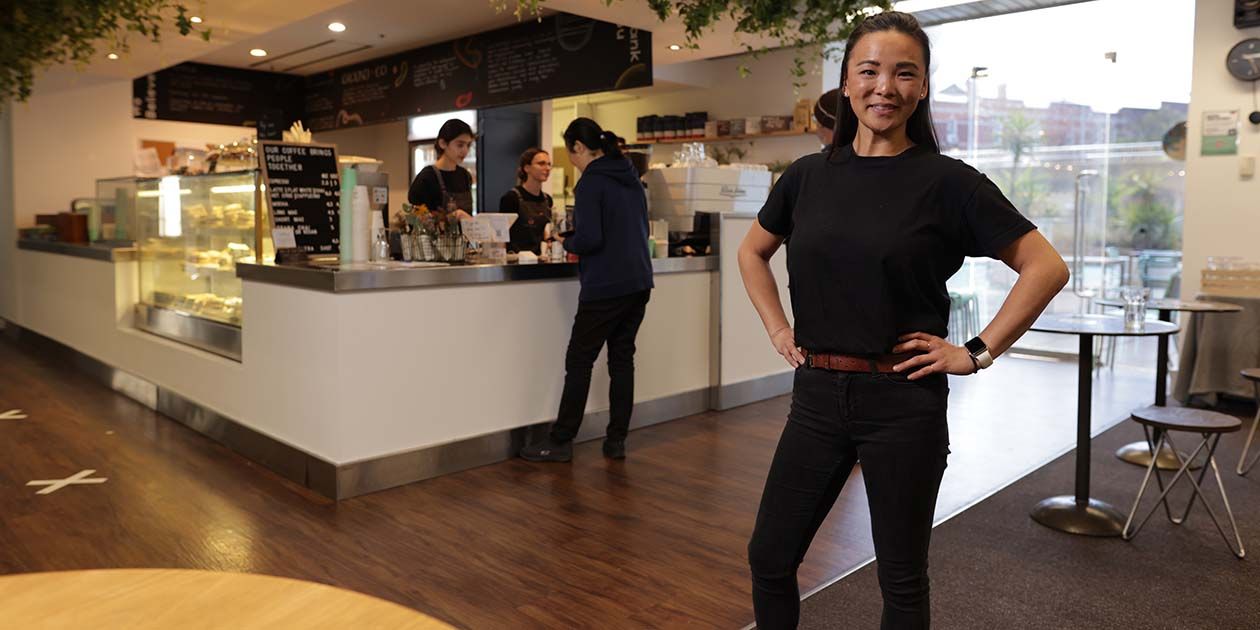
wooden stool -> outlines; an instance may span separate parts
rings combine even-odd
[[[1260,453],[1247,464],[1244,468],[1244,463],[1250,446],[1257,430],[1257,424],[1260,424],[1260,368],[1243,369],[1240,373],[1242,377],[1252,382],[1255,393],[1255,398],[1257,405],[1257,412],[1250,430],[1236,470],[1237,474],[1244,475],[1254,466],[1257,460],[1260,460]]]
[[[1237,431],[1241,428],[1241,421],[1229,415],[1203,410],[1174,407],[1152,406],[1133,411],[1130,418],[1142,425],[1152,452],[1157,454],[1167,442],[1174,454],[1178,452],[1170,436],[1170,432],[1184,432],[1198,434],[1202,438],[1199,444],[1181,464],[1166,488],[1156,458],[1152,458],[1122,531],[1122,538],[1131,540],[1145,524],[1161,503],[1169,520],[1176,525],[1184,522],[1196,498],[1203,504],[1230,550],[1237,558],[1244,558],[1245,552],[1214,456],[1222,434]],[[1209,466],[1214,473],[1225,509],[1237,543],[1236,549],[1222,528],[1214,510],[1203,495],[1201,484]],[[1167,501],[1168,494],[1183,476],[1195,487],[1181,518],[1174,517]],[[1134,528],[1130,530],[1143,495],[1153,472],[1162,491],[1156,503]],[[1206,448],[1206,461],[1197,481],[1189,472],[1191,462]]]

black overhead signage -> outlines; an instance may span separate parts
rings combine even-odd
[[[307,77],[304,125],[317,131],[395,120],[415,115],[507,105],[569,95],[652,85],[651,33],[565,13],[549,17],[326,72]]]
[[[277,252],[296,249],[309,254],[335,254],[339,252],[339,227],[340,185],[336,151],[332,145],[309,145],[260,142],[261,162],[271,210],[273,238]]]
[[[261,139],[279,139],[281,132],[302,116],[304,78],[299,76],[194,63],[183,63],[133,80],[133,117],[162,120],[255,127]]]

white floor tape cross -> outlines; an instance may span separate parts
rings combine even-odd
[[[108,478],[88,478],[89,475],[95,473],[95,469],[85,469],[68,478],[55,480],[35,480],[27,482],[26,486],[35,486],[42,485],[49,486],[35,493],[42,495],[49,494],[70,485],[89,484],[101,484],[106,482]]]

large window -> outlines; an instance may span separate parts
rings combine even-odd
[[[942,150],[984,171],[1057,247],[1074,271],[1074,282],[1051,305],[1052,311],[1090,311],[1094,297],[1113,294],[1131,276],[1162,296],[1179,274],[1185,164],[1167,156],[1161,145],[1166,133],[1187,116],[1191,75],[1194,3],[1183,0],[1101,0],[928,28],[933,43],[932,108]],[[989,321],[1016,278],[1001,262],[973,258],[950,283],[951,291],[978,308],[980,317],[961,318],[961,322]],[[1021,343],[1025,349],[1071,352],[1077,343],[1072,338],[1030,334]]]

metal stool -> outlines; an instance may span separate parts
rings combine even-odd
[[[1244,463],[1246,459],[1249,448],[1256,433],[1257,425],[1260,424],[1260,368],[1251,368],[1240,371],[1242,377],[1252,382],[1255,393],[1255,397],[1257,405],[1257,412],[1250,430],[1236,470],[1237,474],[1244,475],[1254,466],[1257,460],[1260,460],[1260,452],[1244,468]]]
[[[1245,552],[1214,456],[1221,434],[1237,431],[1241,428],[1241,421],[1231,416],[1215,412],[1185,408],[1152,406],[1133,411],[1131,419],[1142,425],[1152,452],[1159,452],[1167,442],[1178,453],[1169,433],[1178,431],[1199,434],[1202,438],[1199,444],[1182,463],[1166,488],[1155,457],[1148,466],[1139,491],[1122,530],[1122,538],[1130,541],[1145,524],[1162,503],[1168,520],[1175,524],[1184,523],[1196,498],[1202,503],[1232,553],[1241,560]],[[1209,466],[1214,473],[1237,545],[1236,550],[1221,526],[1214,510],[1203,495],[1201,484]],[[1182,515],[1178,518],[1173,516],[1167,498],[1170,491],[1183,476],[1195,487]],[[1153,472],[1162,491],[1156,503],[1134,528],[1130,528]],[[1206,462],[1197,480],[1189,473],[1190,463],[1207,447]]]

